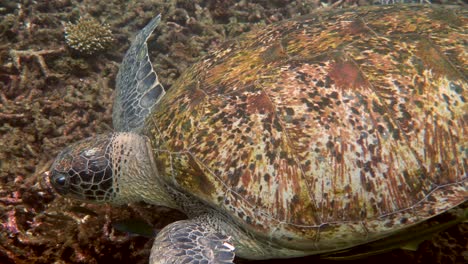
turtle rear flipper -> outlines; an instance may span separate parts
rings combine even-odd
[[[163,228],[156,238],[153,245],[149,264],[189,263],[222,264],[228,264],[233,263],[234,255],[234,247],[230,242],[230,238],[221,234],[209,225],[204,218],[198,218],[188,220],[184,220],[175,222]]]
[[[154,106],[162,97],[165,93],[165,90],[161,84],[148,56],[147,40],[160,21],[160,15],[154,18],[140,31],[131,45],[124,58],[116,79],[116,95],[113,108],[113,126],[116,131],[127,132],[139,132],[144,125],[144,121]]]

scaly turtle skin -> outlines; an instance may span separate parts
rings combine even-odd
[[[466,44],[468,23],[467,10],[454,7],[406,6],[367,7],[314,14],[261,28],[228,43],[185,72],[167,94],[149,62],[146,41],[160,19],[155,17],[139,34],[125,57],[117,79],[117,93],[113,116],[116,133],[83,140],[64,150],[52,166],[50,180],[59,193],[79,199],[118,204],[140,200],[183,210],[190,218],[167,226],[156,236],[150,263],[232,263],[234,255],[252,259],[281,258],[332,252],[371,242],[410,230],[416,235],[422,230],[418,224],[467,202],[468,193],[468,108],[467,59]]]

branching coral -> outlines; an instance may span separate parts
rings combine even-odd
[[[76,24],[68,23],[65,26],[65,36],[67,44],[73,49],[84,55],[92,55],[96,53],[104,50],[108,48],[114,39],[111,30],[107,24],[102,24],[93,18],[85,18],[81,17]]]

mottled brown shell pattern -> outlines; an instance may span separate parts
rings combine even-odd
[[[146,133],[152,138],[155,156],[160,173],[168,182],[225,212],[251,230],[285,245],[303,249],[330,250],[379,238],[438,214],[467,200],[468,118],[467,50],[466,46],[468,22],[466,9],[424,6],[390,6],[342,10],[331,13],[319,13],[262,28],[229,42],[186,72],[162,100],[148,120]]]

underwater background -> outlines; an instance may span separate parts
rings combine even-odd
[[[80,139],[112,130],[111,114],[116,75],[123,56],[135,34],[156,14],[162,13],[162,22],[148,42],[150,55],[161,81],[168,89],[184,70],[221,43],[255,27],[309,13],[318,8],[329,9],[358,5],[379,4],[395,1],[361,0],[322,1],[318,0],[257,0],[253,1],[235,0],[144,0],[137,1],[109,0],[96,1],[92,0],[2,0],[0,4],[0,264],[23,263],[147,263],[152,244],[151,233],[176,220],[183,219],[184,215],[170,209],[142,204],[119,207],[86,204],[62,198],[54,193],[43,179],[57,153],[67,145]],[[398,250],[364,259],[344,262],[347,263],[468,263],[468,223],[462,223],[434,236],[420,245],[417,251]],[[235,260],[238,263],[338,263],[311,257],[296,259],[260,261]],[[455,4],[467,7],[467,2],[460,0],[431,1],[437,4]]]

